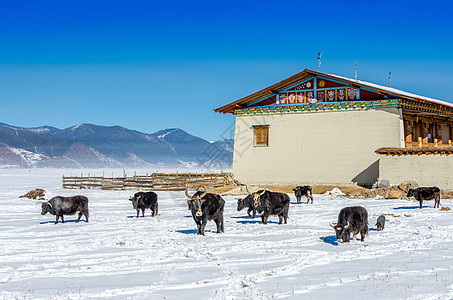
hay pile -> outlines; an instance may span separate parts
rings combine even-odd
[[[441,211],[449,211],[452,209],[449,207],[443,207],[442,206]]]
[[[36,200],[36,199],[40,200],[44,200],[45,192],[45,190],[41,189],[37,188],[39,189],[37,189],[30,191],[24,195],[23,195],[18,198],[27,198]]]
[[[409,189],[413,189],[418,187],[417,183],[413,181],[403,181],[400,185],[396,186],[384,187],[380,188],[376,188],[368,190],[365,190],[355,195],[356,198],[375,198],[375,197],[387,199],[402,199],[409,200],[406,196]]]

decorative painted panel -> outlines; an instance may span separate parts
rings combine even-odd
[[[287,96],[287,94],[285,93],[281,93],[283,94],[279,94],[279,104],[286,104]]]
[[[317,81],[317,87],[320,88],[332,88],[341,87],[345,86],[345,84],[339,83],[332,81],[321,78],[318,78]]]
[[[342,101],[346,100],[346,90],[348,89],[338,89],[337,92],[337,101]]]
[[[326,95],[325,91],[317,91],[317,102],[323,102],[325,101]]]
[[[296,103],[305,103],[306,101],[306,92],[299,92],[297,93],[296,94],[296,98],[297,96]]]
[[[290,93],[292,92],[288,93],[288,104],[295,104],[296,102],[296,94],[294,92]]]
[[[313,84],[313,79],[311,79],[307,81],[299,84],[296,86],[289,89],[291,90],[298,90],[313,89],[314,83]]]
[[[314,92],[312,91],[307,91],[306,94],[306,100],[305,102],[311,103],[315,103],[316,101],[316,100],[314,96]]]
[[[326,98],[327,96],[327,101],[336,101],[336,90],[327,90],[326,93],[327,93]]]
[[[347,100],[356,100],[356,92],[357,92],[355,88],[349,88],[351,89],[347,89]]]

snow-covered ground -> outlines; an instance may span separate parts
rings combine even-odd
[[[184,192],[159,192],[159,217],[150,218],[148,209],[145,218],[136,219],[129,198],[135,191],[65,190],[61,188],[61,175],[72,175],[68,170],[0,170],[0,299],[272,299],[402,299],[453,299],[453,211],[442,211],[432,208],[434,203],[430,200],[421,211],[415,202],[400,200],[363,200],[315,195],[314,205],[295,204],[294,195],[290,195],[292,202],[287,225],[278,225],[275,216],[268,225],[262,225],[259,220],[247,218],[246,211],[237,212],[235,197],[225,196],[225,233],[217,235],[213,221],[208,223],[206,236],[197,236],[195,224],[187,208]],[[54,225],[54,215],[40,216],[40,207],[30,200],[17,197],[35,188],[45,188],[47,196],[83,194],[89,198],[90,222],[73,223],[77,216],[67,216],[65,224]],[[362,204],[369,212],[370,233],[364,242],[357,241],[338,245],[329,222],[335,222],[341,207]],[[385,214],[387,221],[384,231],[377,232],[374,225],[379,214]],[[453,199],[443,200],[440,205],[453,207]]]

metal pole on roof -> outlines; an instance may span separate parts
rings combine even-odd
[[[355,71],[354,80],[357,80],[357,64],[359,63],[355,62]]]
[[[322,52],[318,52],[318,72],[320,72],[321,64],[321,58]]]
[[[392,86],[391,85],[391,72],[389,72],[388,83],[388,87]]]

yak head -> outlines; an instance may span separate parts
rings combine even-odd
[[[140,201],[143,196],[143,193],[141,192],[136,193],[132,198],[131,196],[129,200],[132,202],[134,210],[135,209],[137,209],[139,201]]]
[[[414,189],[409,189],[407,195],[407,197],[415,197],[415,193],[416,194]]]
[[[349,237],[350,237],[349,233],[349,229],[350,225],[348,221],[346,225],[342,224],[340,224],[334,223],[329,225],[333,228],[335,228],[334,229],[336,233],[337,241],[341,243],[349,242]]]
[[[250,196],[252,197],[253,205],[255,208],[259,206],[260,202],[260,198],[266,191],[266,186],[264,190],[260,190],[256,192],[252,193],[250,193],[247,186],[246,185],[246,189],[249,195]]]
[[[41,207],[42,211],[41,210],[41,215],[44,215],[48,213],[51,213],[52,207],[51,203],[50,203],[47,201],[38,201],[40,202],[36,202],[38,203],[36,204],[41,203]]]
[[[237,205],[237,211],[239,211],[243,209],[248,206],[251,200],[252,196],[250,195],[249,195],[244,198],[238,198]]]
[[[187,186],[185,192],[186,195],[190,200],[187,201],[189,209],[192,209],[193,214],[195,212],[194,216],[199,218],[202,217],[203,213],[204,204],[206,200],[204,197],[206,196],[207,192],[207,190],[205,186],[203,186],[204,190],[203,192],[199,191],[198,191],[193,195],[189,195]]]
[[[382,231],[384,229],[384,225],[379,223],[377,224],[375,225],[377,225],[377,229],[378,231]]]

